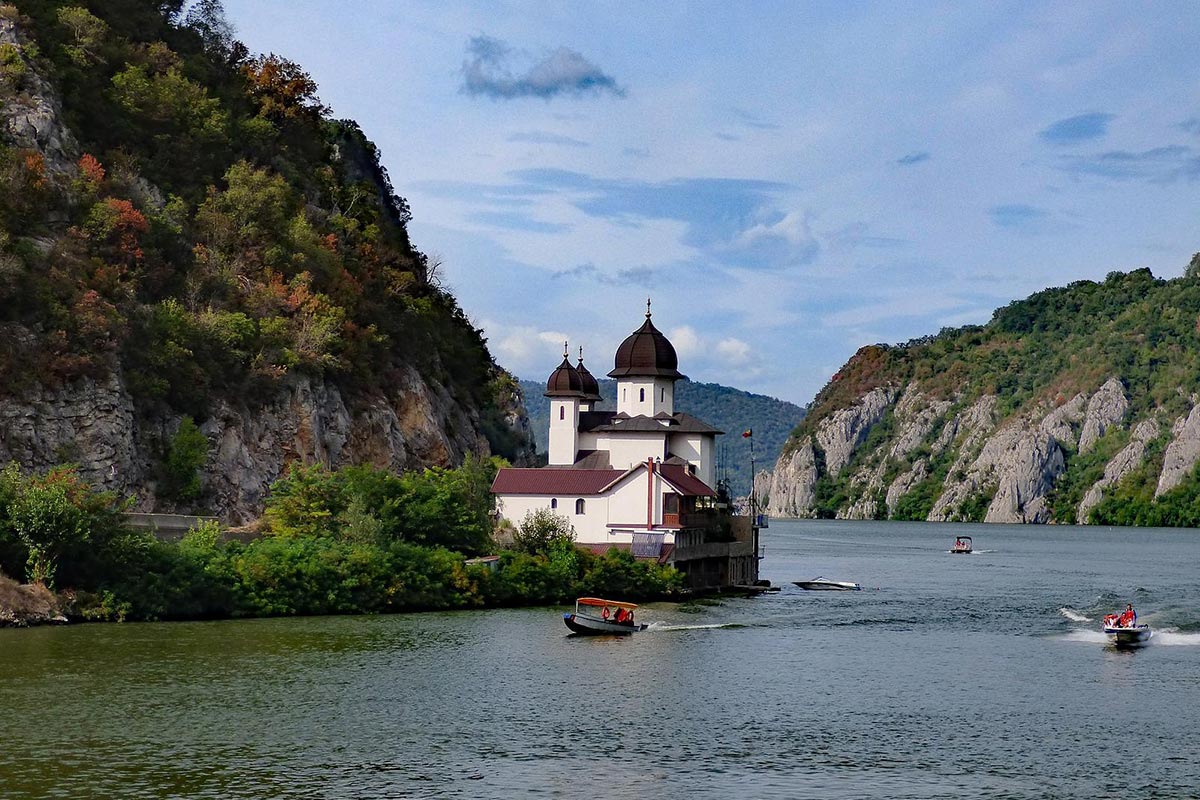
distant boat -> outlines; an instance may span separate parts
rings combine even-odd
[[[819,576],[809,581],[793,581],[794,585],[806,590],[815,591],[858,591],[862,588],[858,583],[841,581],[833,581]]]
[[[649,625],[634,622],[634,612],[638,606],[627,602],[585,597],[577,599],[574,613],[564,613],[563,618],[566,625],[574,633],[585,635],[626,635],[645,630]]]
[[[958,536],[951,548],[948,552],[952,554],[970,554],[973,552],[972,545],[972,538],[969,536]]]

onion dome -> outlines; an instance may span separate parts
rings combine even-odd
[[[599,386],[597,380],[583,364],[582,346],[579,349],[579,359],[576,369],[582,381],[582,389],[585,399],[593,401],[600,401],[603,399],[599,392]]]
[[[567,351],[567,345],[564,341],[564,355],[562,363],[556,368],[547,381],[547,386],[544,396],[549,397],[572,397],[581,398],[585,396],[583,379],[578,371],[571,365]]]
[[[680,379],[684,377],[678,370],[678,361],[676,352],[672,344],[651,322],[650,303],[648,299],[647,304],[646,320],[642,326],[623,341],[616,352],[614,369],[608,373],[609,377],[617,378],[632,377],[664,377],[672,379]]]

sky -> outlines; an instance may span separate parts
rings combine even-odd
[[[252,52],[275,52],[304,66],[336,116],[355,119],[376,144],[397,191],[412,206],[411,238],[429,256],[500,364],[521,378],[544,379],[559,364],[565,339],[597,375],[607,371],[619,341],[641,324],[649,296],[656,325],[672,339],[686,375],[806,404],[858,347],[879,342],[898,343],[952,326],[986,323],[994,309],[1046,287],[1146,266],[1163,278],[1177,277],[1200,246],[1197,209],[1200,139],[1200,19],[1192,3],[660,2],[642,4],[283,0],[224,0],[229,19]]]

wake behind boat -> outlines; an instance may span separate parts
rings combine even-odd
[[[572,632],[584,635],[625,635],[645,630],[649,625],[634,622],[634,612],[638,606],[632,603],[594,598],[578,598],[576,604],[575,613],[563,613],[564,622]]]
[[[793,584],[803,589],[813,591],[858,591],[862,588],[858,583],[830,580],[819,576],[809,581],[794,581]]]

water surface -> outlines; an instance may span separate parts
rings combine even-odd
[[[527,609],[406,615],[89,626],[0,632],[0,798],[518,798],[784,798],[811,795],[875,798],[1194,797],[1200,794],[1200,733],[1192,704],[1200,686],[1200,538],[1192,531],[834,522],[776,522],[764,535],[763,576],[786,586],[779,594],[707,604],[654,604],[638,612],[652,629],[625,639],[568,637],[557,609]],[[1097,629],[1100,615],[1129,601],[1158,632],[1151,646],[1131,653],[1110,649]],[[864,592],[803,592],[788,582],[818,576],[861,582]],[[976,554],[962,557],[944,552],[959,533],[975,536]]]

